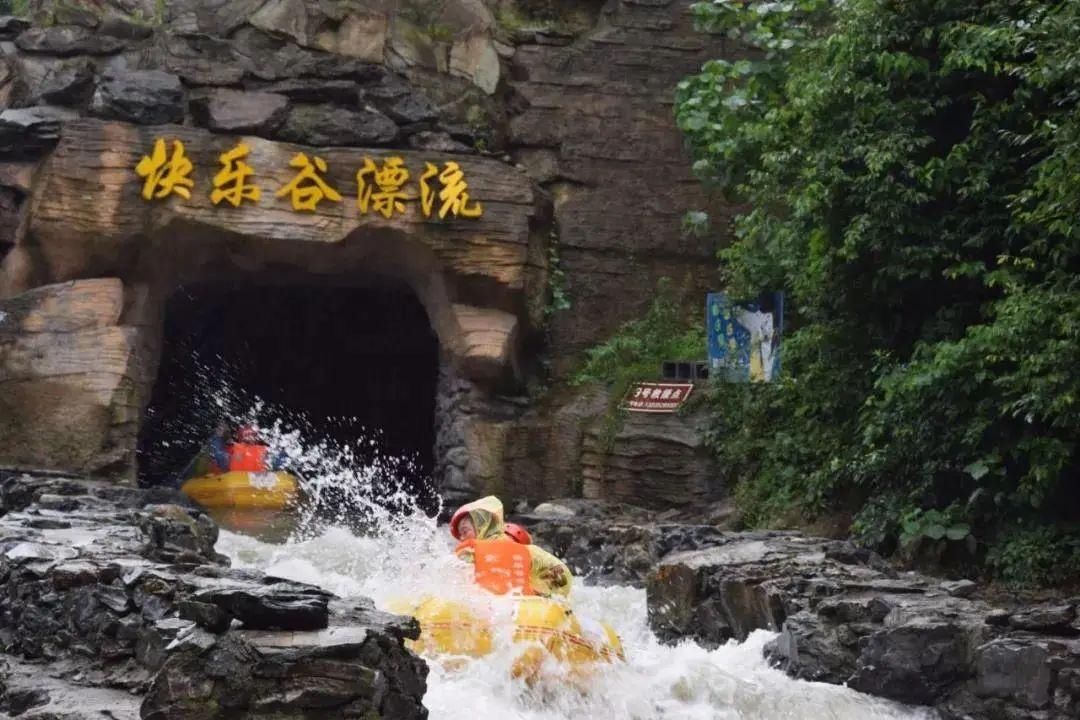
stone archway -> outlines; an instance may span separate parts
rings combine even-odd
[[[350,282],[350,276],[379,275],[405,283],[420,299],[439,341],[445,367],[443,384],[466,385],[483,395],[518,381],[520,338],[535,325],[529,310],[539,307],[544,285],[532,228],[538,212],[531,183],[522,173],[496,160],[404,151],[308,148],[253,138],[229,137],[178,126],[144,128],[114,122],[76,121],[64,125],[58,145],[35,177],[19,242],[3,267],[5,296],[35,287],[15,300],[24,308],[0,321],[0,332],[14,339],[4,362],[24,365],[20,396],[0,415],[22,430],[0,446],[0,462],[132,478],[140,414],[148,401],[159,357],[165,300],[184,283],[221,283],[240,275],[256,275],[266,282]],[[415,180],[428,164],[458,163],[483,214],[476,218],[424,216],[414,192],[390,218],[359,209],[357,172],[368,159],[378,164],[397,156]],[[181,142],[193,168],[191,196],[144,201],[135,168],[160,139]],[[250,148],[247,161],[263,191],[260,201],[235,207],[210,202],[211,179],[221,167],[219,156],[242,142]],[[299,212],[274,193],[297,173],[289,164],[299,154],[326,159],[325,181],[340,192],[340,202],[322,201],[313,212]],[[78,447],[65,454],[27,439],[53,437],[61,424],[55,415],[40,415],[43,402],[94,415],[80,422]],[[67,328],[71,308],[91,307],[81,326]]]

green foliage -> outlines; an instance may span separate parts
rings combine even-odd
[[[415,40],[425,40],[429,42],[440,43],[450,42],[453,38],[453,30],[442,21],[443,13],[446,6],[447,0],[405,0],[399,12],[399,17],[412,25],[411,37]]]
[[[920,0],[910,3],[810,0],[758,3],[719,0],[694,6],[703,30],[724,34],[754,49],[747,60],[715,60],[678,86],[676,117],[695,156],[698,175],[750,209],[736,218],[736,240],[719,253],[730,292],[744,296],[783,288],[790,315],[784,351],[785,379],[767,386],[733,386],[716,395],[712,444],[734,480],[746,517],[756,524],[773,524],[796,506],[803,515],[854,509],[856,535],[875,545],[897,547],[920,538],[976,537],[996,558],[1019,527],[1066,526],[1080,519],[1080,377],[1073,368],[1080,350],[1080,80],[1073,69],[1080,64],[1080,3],[1045,4],[1034,0]],[[991,563],[1003,576],[1024,575],[1005,570],[1012,560]],[[688,227],[708,228],[701,216],[687,219]]]
[[[10,15],[18,17],[25,17],[29,12],[29,0],[0,0],[0,15]]]
[[[661,364],[664,360],[702,358],[705,353],[705,336],[701,315],[686,312],[685,297],[665,277],[658,285],[655,298],[644,317],[625,323],[609,340],[587,351],[585,364],[572,378],[573,384],[594,383],[603,384],[624,392],[632,382],[658,378]]]
[[[1069,583],[1075,583],[1080,575],[1080,528],[1064,529],[1044,526],[1040,527],[1015,529],[1000,540],[987,559],[999,577],[1012,584],[1022,586],[1058,586]]]
[[[622,417],[621,402],[632,383],[658,378],[663,360],[688,360],[702,358],[706,351],[705,333],[700,313],[687,312],[686,294],[676,289],[668,278],[663,278],[658,285],[655,298],[645,316],[626,323],[607,341],[588,350],[585,363],[571,379],[572,384],[579,385],[591,383],[603,385],[609,389],[611,401],[603,430],[605,443],[608,447],[621,426]]]
[[[549,279],[550,299],[544,310],[545,320],[549,320],[551,316],[558,312],[569,310],[572,306],[567,290],[565,272],[562,268],[558,248],[552,237],[553,241],[548,250],[549,268]]]

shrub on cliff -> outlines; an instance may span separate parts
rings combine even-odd
[[[763,290],[785,289],[790,311],[781,382],[717,393],[713,445],[732,477],[749,519],[772,524],[795,507],[809,515],[843,508],[857,511],[854,527],[863,537],[885,547],[926,540],[984,551],[1013,579],[1054,582],[1053,568],[1080,567],[1071,524],[1080,519],[1080,373],[1074,367],[1080,356],[1080,86],[1080,3],[994,0],[918,0],[911,2],[800,0],[748,3],[718,0],[694,6],[703,30],[725,33],[750,47],[750,60],[715,60],[679,85],[676,113],[702,177],[752,209],[736,218],[734,242],[719,252],[731,291],[749,296]],[[1052,546],[1027,573],[1016,542],[1053,536]]]

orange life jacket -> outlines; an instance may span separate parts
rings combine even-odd
[[[459,556],[471,551],[473,558],[475,582],[492,593],[502,595],[516,590],[524,595],[535,595],[530,579],[531,571],[531,555],[526,547],[508,539],[497,539],[493,540],[467,540],[460,543],[455,550]]]
[[[265,445],[238,443],[233,443],[228,447],[229,463],[228,471],[267,472],[267,462],[268,449]]]

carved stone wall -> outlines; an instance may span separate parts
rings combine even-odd
[[[566,385],[583,351],[647,308],[658,280],[666,276],[697,293],[713,286],[713,241],[681,235],[682,213],[712,203],[693,178],[670,114],[675,83],[725,48],[692,28],[688,0],[533,1],[529,0],[456,0],[435,4],[365,0],[331,4],[308,0],[184,0],[163,4],[140,0],[80,0],[62,4],[32,1],[29,18],[0,18],[0,299],[26,304],[25,292],[59,283],[103,278],[121,296],[119,314],[94,331],[127,342],[110,371],[125,382],[86,423],[107,430],[82,438],[77,462],[23,444],[18,452],[0,447],[0,463],[97,469],[130,478],[129,426],[134,429],[158,358],[164,299],[181,282],[227,282],[239,272],[298,282],[370,272],[406,280],[424,303],[443,349],[449,418],[440,418],[439,479],[460,492],[496,490],[511,498],[537,499],[582,491],[587,477],[608,477],[609,458],[590,449],[586,434],[605,408],[595,391]],[[193,166],[191,196],[145,201],[134,169],[160,139],[181,141]],[[484,214],[480,218],[424,216],[416,194],[428,162],[442,169],[457,162]],[[359,168],[399,156],[410,174],[403,210],[386,217],[358,208]],[[298,153],[326,160],[325,178],[343,197],[300,213],[276,193],[297,171],[289,164]],[[210,203],[211,180],[223,166],[219,156],[243,142],[262,197],[236,208]],[[625,487],[679,485],[684,471],[628,464]],[[569,311],[546,312],[552,262],[563,269]],[[21,329],[4,342],[24,353],[32,333]],[[35,400],[7,414],[15,423]],[[46,355],[62,357],[59,345],[48,344]],[[37,428],[50,422],[35,408]],[[721,226],[725,211],[712,207]]]

